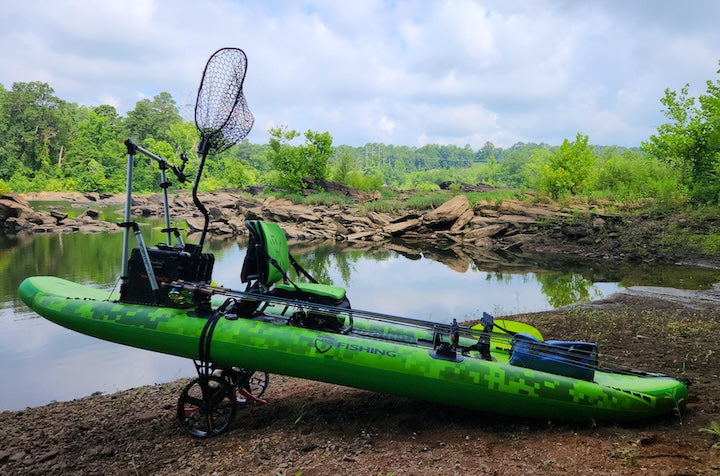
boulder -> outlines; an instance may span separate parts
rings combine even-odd
[[[322,221],[321,216],[316,214],[308,207],[301,205],[295,205],[286,200],[277,200],[262,206],[261,213],[269,220],[280,222],[318,222]]]
[[[234,234],[234,232],[233,228],[226,223],[222,222],[213,223],[211,232],[214,234],[222,235],[220,234]]]
[[[348,229],[342,224],[338,222],[335,222],[335,234],[340,236],[347,235],[350,233]]]
[[[8,194],[4,194],[0,195],[0,199],[13,201],[28,208],[32,208],[30,203],[24,198],[21,195],[13,193],[6,193]]]
[[[4,228],[10,231],[16,232],[22,230],[27,230],[32,228],[32,224],[23,218],[13,217],[7,217],[2,224]]]
[[[245,212],[245,210],[250,209],[259,208],[261,204],[256,201],[241,198],[236,200],[234,205],[235,209],[241,212]]]
[[[377,232],[375,230],[371,230],[369,231],[365,231],[356,233],[348,234],[345,238],[349,241],[361,241],[374,236]]]
[[[107,230],[106,228],[97,224],[85,224],[80,226],[78,231],[82,233],[95,233],[102,232]]]
[[[196,231],[202,231],[205,223],[204,218],[196,217],[186,218],[186,222],[188,226],[188,227],[191,232]]]
[[[329,181],[324,179],[316,180],[305,176],[302,180],[306,185],[312,189],[321,189],[334,194],[348,196],[359,202],[365,202],[381,198],[380,197],[380,192],[376,191],[372,192],[367,192],[347,186],[347,185],[337,182]]]
[[[450,241],[455,243],[459,243],[462,241],[459,237],[449,233],[450,232],[438,231],[436,234],[436,239],[442,241]]]
[[[87,209],[77,218],[80,218],[87,217],[93,220],[98,220],[101,213],[97,210],[91,209]]]
[[[558,207],[550,205],[544,205],[536,204],[532,205],[527,203],[513,200],[504,200],[497,209],[504,214],[517,215],[523,215],[536,218],[548,217],[557,214],[560,210]]]
[[[380,226],[384,226],[390,223],[391,219],[387,214],[376,212],[371,211],[367,213],[367,218],[373,223]]]
[[[449,233],[454,234],[460,233],[460,232],[471,220],[474,216],[474,213],[472,209],[468,209],[454,222],[449,231]]]
[[[68,214],[64,212],[53,210],[54,211],[50,211],[50,215],[59,223],[68,218]]]
[[[505,224],[495,224],[479,228],[476,228],[469,231],[464,235],[464,240],[474,242],[481,238],[491,238],[496,236],[502,233],[508,229],[509,225]]]
[[[349,214],[350,213],[342,213],[332,217],[335,221],[347,227],[358,226],[375,228],[375,224],[367,217]]]
[[[208,208],[208,213],[210,216],[211,220],[220,220],[225,218],[225,215],[223,211],[220,207],[216,206],[212,206]]]
[[[509,236],[504,237],[502,241],[501,248],[502,250],[507,251],[521,248],[525,243],[529,242],[535,238],[535,235],[531,234],[524,234],[520,233]]]
[[[227,225],[232,229],[234,234],[238,235],[242,235],[246,232],[245,221],[240,217],[232,217],[227,220]]]
[[[383,227],[382,231],[390,235],[399,235],[418,227],[419,227],[422,222],[420,218],[415,218],[402,222],[389,224]]]
[[[252,195],[255,196],[260,195],[265,192],[264,191],[266,186],[264,185],[251,185],[247,187],[247,191]]]
[[[492,218],[496,218],[500,216],[501,214],[502,213],[497,210],[492,208],[484,207],[477,207],[476,205],[475,209],[476,209],[479,216],[487,217]]]
[[[390,220],[390,224],[397,223],[398,223],[407,221],[419,218],[423,215],[413,212],[400,216]]]
[[[475,215],[468,224],[470,228],[475,228],[482,227],[497,223],[497,220],[493,218],[484,216],[479,216]]]
[[[501,215],[495,220],[499,223],[506,223],[516,227],[521,225],[536,224],[537,220],[531,217],[526,216],[522,215]]]
[[[170,200],[170,205],[173,210],[196,208],[192,200],[187,199],[180,196],[176,196]]]
[[[251,209],[246,209],[245,212],[245,216],[247,220],[263,220],[264,218],[263,213],[262,215],[262,210],[259,206],[255,208]]]
[[[11,218],[26,218],[31,216],[35,213],[29,204],[26,205],[15,200],[14,199],[0,198],[0,220]]]
[[[459,189],[465,192],[486,192],[491,191],[496,189],[493,186],[481,183],[474,185],[462,182],[444,181],[439,184],[440,189],[445,190],[450,190],[453,185],[457,185]]]
[[[291,238],[301,240],[315,239],[320,237],[309,230],[297,226],[292,224],[287,224],[282,227],[284,231],[288,238]]]
[[[467,196],[463,195],[458,195],[444,203],[437,208],[426,213],[422,217],[422,223],[432,226],[436,226],[441,224],[454,222],[471,208]]]
[[[27,221],[36,225],[45,227],[46,228],[51,228],[57,225],[57,221],[50,213],[44,212],[36,212],[27,217]]]

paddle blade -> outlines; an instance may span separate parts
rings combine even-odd
[[[509,320],[495,319],[494,326],[490,342],[491,348],[510,351],[512,338],[511,336],[518,333],[522,333],[530,335],[542,341],[544,340],[540,331],[536,328],[528,324],[516,321]],[[470,329],[483,331],[483,324],[475,324]],[[510,334],[506,333],[503,329],[507,330]]]
[[[236,48],[224,48],[217,51],[211,56],[206,65],[198,92],[195,110],[195,122],[206,152],[220,153],[245,138],[250,131],[254,123],[254,118],[249,109],[242,89],[247,67],[247,58],[243,50]]]
[[[505,333],[499,329],[498,326],[506,330],[512,334],[522,333],[527,334],[536,338],[543,342],[544,339],[540,331],[536,328],[528,324],[516,321],[508,320],[495,320],[496,327],[494,328],[495,332]]]

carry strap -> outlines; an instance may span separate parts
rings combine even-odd
[[[201,332],[199,340],[199,360],[204,363],[211,363],[211,357],[210,353],[212,337],[215,328],[223,313],[224,309],[214,312],[207,320]],[[226,306],[229,300],[221,307],[221,308]]]
[[[298,274],[302,274],[312,283],[317,284],[318,282],[315,278],[310,275],[296,260],[289,252],[288,254],[289,258],[292,265]]]

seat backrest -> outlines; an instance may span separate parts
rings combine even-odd
[[[249,230],[250,240],[246,256],[241,273],[242,282],[257,280],[266,287],[270,286],[280,281],[285,277],[290,265],[290,261],[287,240],[285,233],[279,225],[271,222],[255,221],[246,221],[246,226]]]

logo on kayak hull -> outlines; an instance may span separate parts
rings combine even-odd
[[[327,352],[336,344],[336,340],[332,336],[322,335],[318,335],[315,339],[315,347],[317,352],[323,354]]]
[[[327,353],[329,351],[334,347],[338,349],[342,349],[353,352],[360,352],[390,357],[397,357],[397,351],[392,350],[343,342],[339,342],[335,337],[328,335],[317,335],[314,344],[317,352],[321,354]]]

